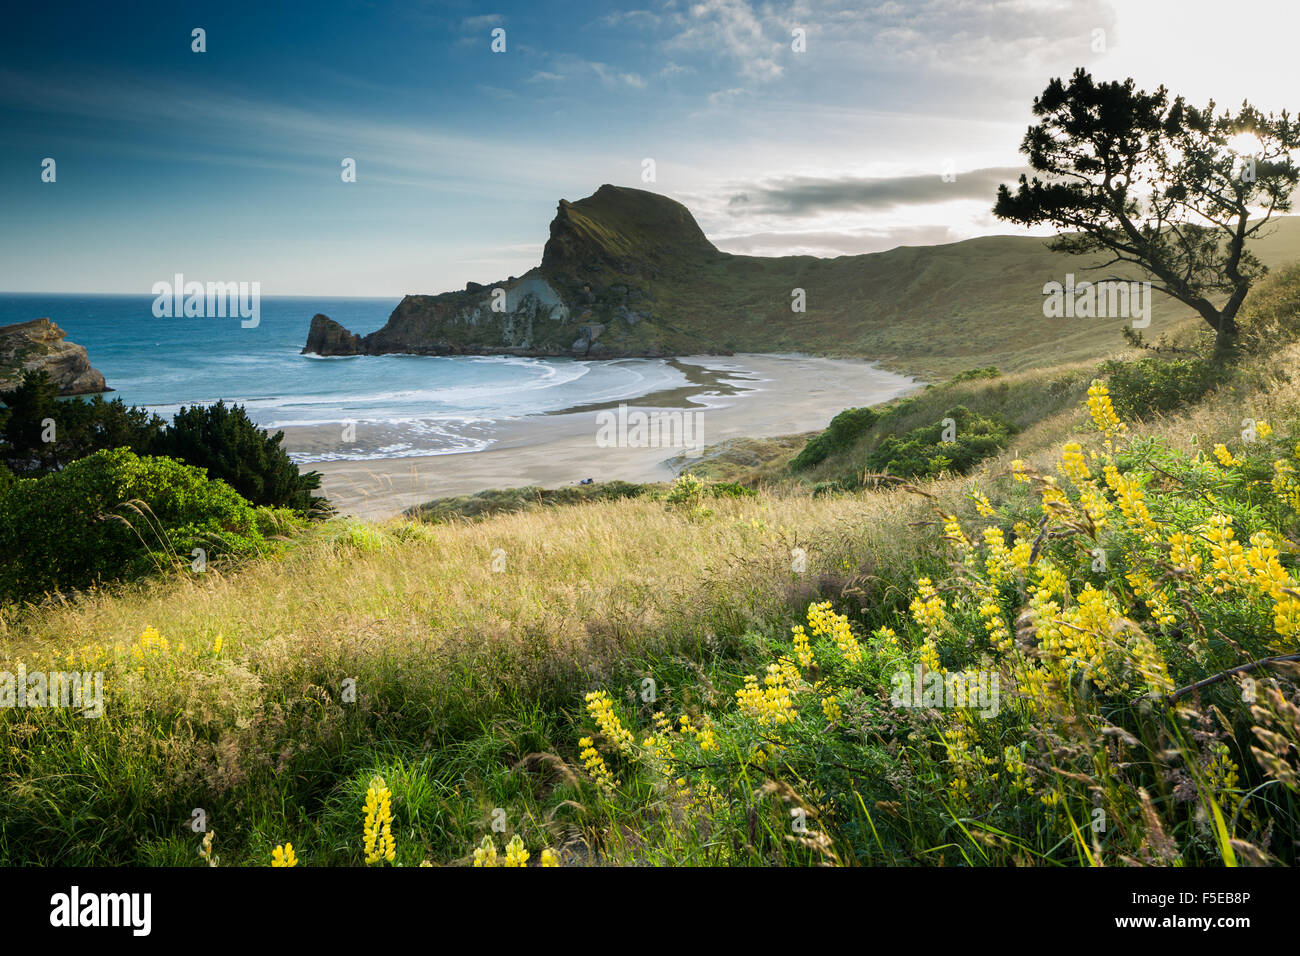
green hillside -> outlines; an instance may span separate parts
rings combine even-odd
[[[540,265],[523,276],[451,293],[407,296],[382,329],[355,341],[323,317],[314,325],[308,351],[452,353],[496,352],[604,357],[745,351],[774,352],[795,351],[879,359],[889,367],[931,378],[942,378],[968,367],[993,364],[1007,371],[1101,357],[1121,348],[1125,318],[1048,318],[1043,315],[1044,283],[1104,278],[1112,273],[1090,273],[1095,259],[1050,252],[1041,238],[1001,236],[837,258],[740,256],[721,252],[708,241],[685,206],[652,192],[606,185],[584,200],[560,203]],[[1262,260],[1273,265],[1300,257],[1300,218],[1289,217],[1255,247]],[[1156,295],[1145,337],[1152,340],[1198,318],[1178,302]],[[503,289],[505,311],[492,311],[492,290]],[[796,290],[802,290],[805,311],[792,309]]]

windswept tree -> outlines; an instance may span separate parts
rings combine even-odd
[[[1171,101],[1164,86],[1149,94],[1135,88],[1134,81],[1095,83],[1090,73],[1078,68],[1068,83],[1054,78],[1034,103],[1033,114],[1041,120],[1028,129],[1021,146],[1037,176],[1021,176],[1016,190],[1000,185],[994,212],[999,218],[1028,225],[1047,223],[1063,230],[1048,246],[1060,252],[1110,255],[1097,269],[1128,262],[1141,268],[1155,288],[1196,310],[1216,333],[1216,354],[1230,353],[1238,332],[1236,316],[1252,284],[1267,271],[1247,243],[1260,235],[1273,215],[1288,212],[1300,175],[1292,154],[1300,145],[1300,126],[1284,111],[1277,117],[1243,103],[1238,113],[1216,113],[1213,100],[1202,110],[1187,104],[1181,96]]]

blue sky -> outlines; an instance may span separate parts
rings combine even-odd
[[[9,11],[0,51],[0,290],[138,293],[178,272],[201,281],[261,281],[263,294],[380,295],[442,291],[522,273],[538,262],[557,200],[585,197],[606,182],[652,189],[685,202],[720,248],[754,254],[847,254],[1014,231],[988,214],[997,181],[1014,176],[1032,100],[1050,78],[1084,65],[1106,80],[1132,75],[1142,84],[1235,106],[1244,97],[1267,109],[1300,107],[1287,56],[1262,47],[1267,35],[1295,37],[1300,6],[1251,0],[1249,17],[1234,17],[1209,0],[1054,0],[747,3],[739,0],[477,4],[444,2],[146,3],[93,7],[28,4]],[[357,182],[340,181],[343,158],[356,159]],[[41,162],[56,159],[57,182],[41,183]],[[191,30],[205,29],[207,52],[191,52]],[[495,28],[505,29],[505,53],[490,50]],[[806,50],[792,50],[794,29],[806,31]],[[655,161],[655,182],[641,181],[646,158]]]

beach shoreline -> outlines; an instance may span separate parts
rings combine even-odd
[[[789,354],[741,354],[729,356],[687,356],[674,359],[688,371],[686,386],[624,402],[582,405],[569,410],[483,424],[480,436],[486,448],[433,455],[317,461],[299,465],[303,471],[317,470],[322,476],[322,491],[341,514],[380,520],[432,499],[507,487],[536,486],[554,488],[591,480],[669,481],[677,474],[671,462],[686,463],[706,446],[729,440],[796,434],[824,428],[830,418],[846,408],[876,404],[920,388],[922,383],[861,359],[831,359]],[[693,416],[699,430],[693,447],[603,447],[598,441],[601,425],[616,416],[619,403],[631,410]],[[340,446],[340,427],[333,425],[284,426],[284,447],[292,453],[316,456]],[[367,425],[350,443],[363,454],[378,454],[392,442],[382,427]]]

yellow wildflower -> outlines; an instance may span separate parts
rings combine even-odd
[[[1108,441],[1117,435],[1126,432],[1126,426],[1118,417],[1113,407],[1106,384],[1096,378],[1089,387],[1087,402],[1090,414],[1096,427],[1103,433]]]
[[[287,868],[296,867],[297,861],[291,842],[283,845],[277,846],[273,849],[271,866],[274,868]]]
[[[366,795],[364,829],[365,863],[369,865],[385,860],[391,863],[395,858],[395,842],[391,832],[392,817],[391,810],[391,794],[382,776],[376,775],[371,781]]]
[[[496,867],[498,857],[496,847],[491,836],[484,836],[479,847],[474,850],[473,857],[473,867]]]

